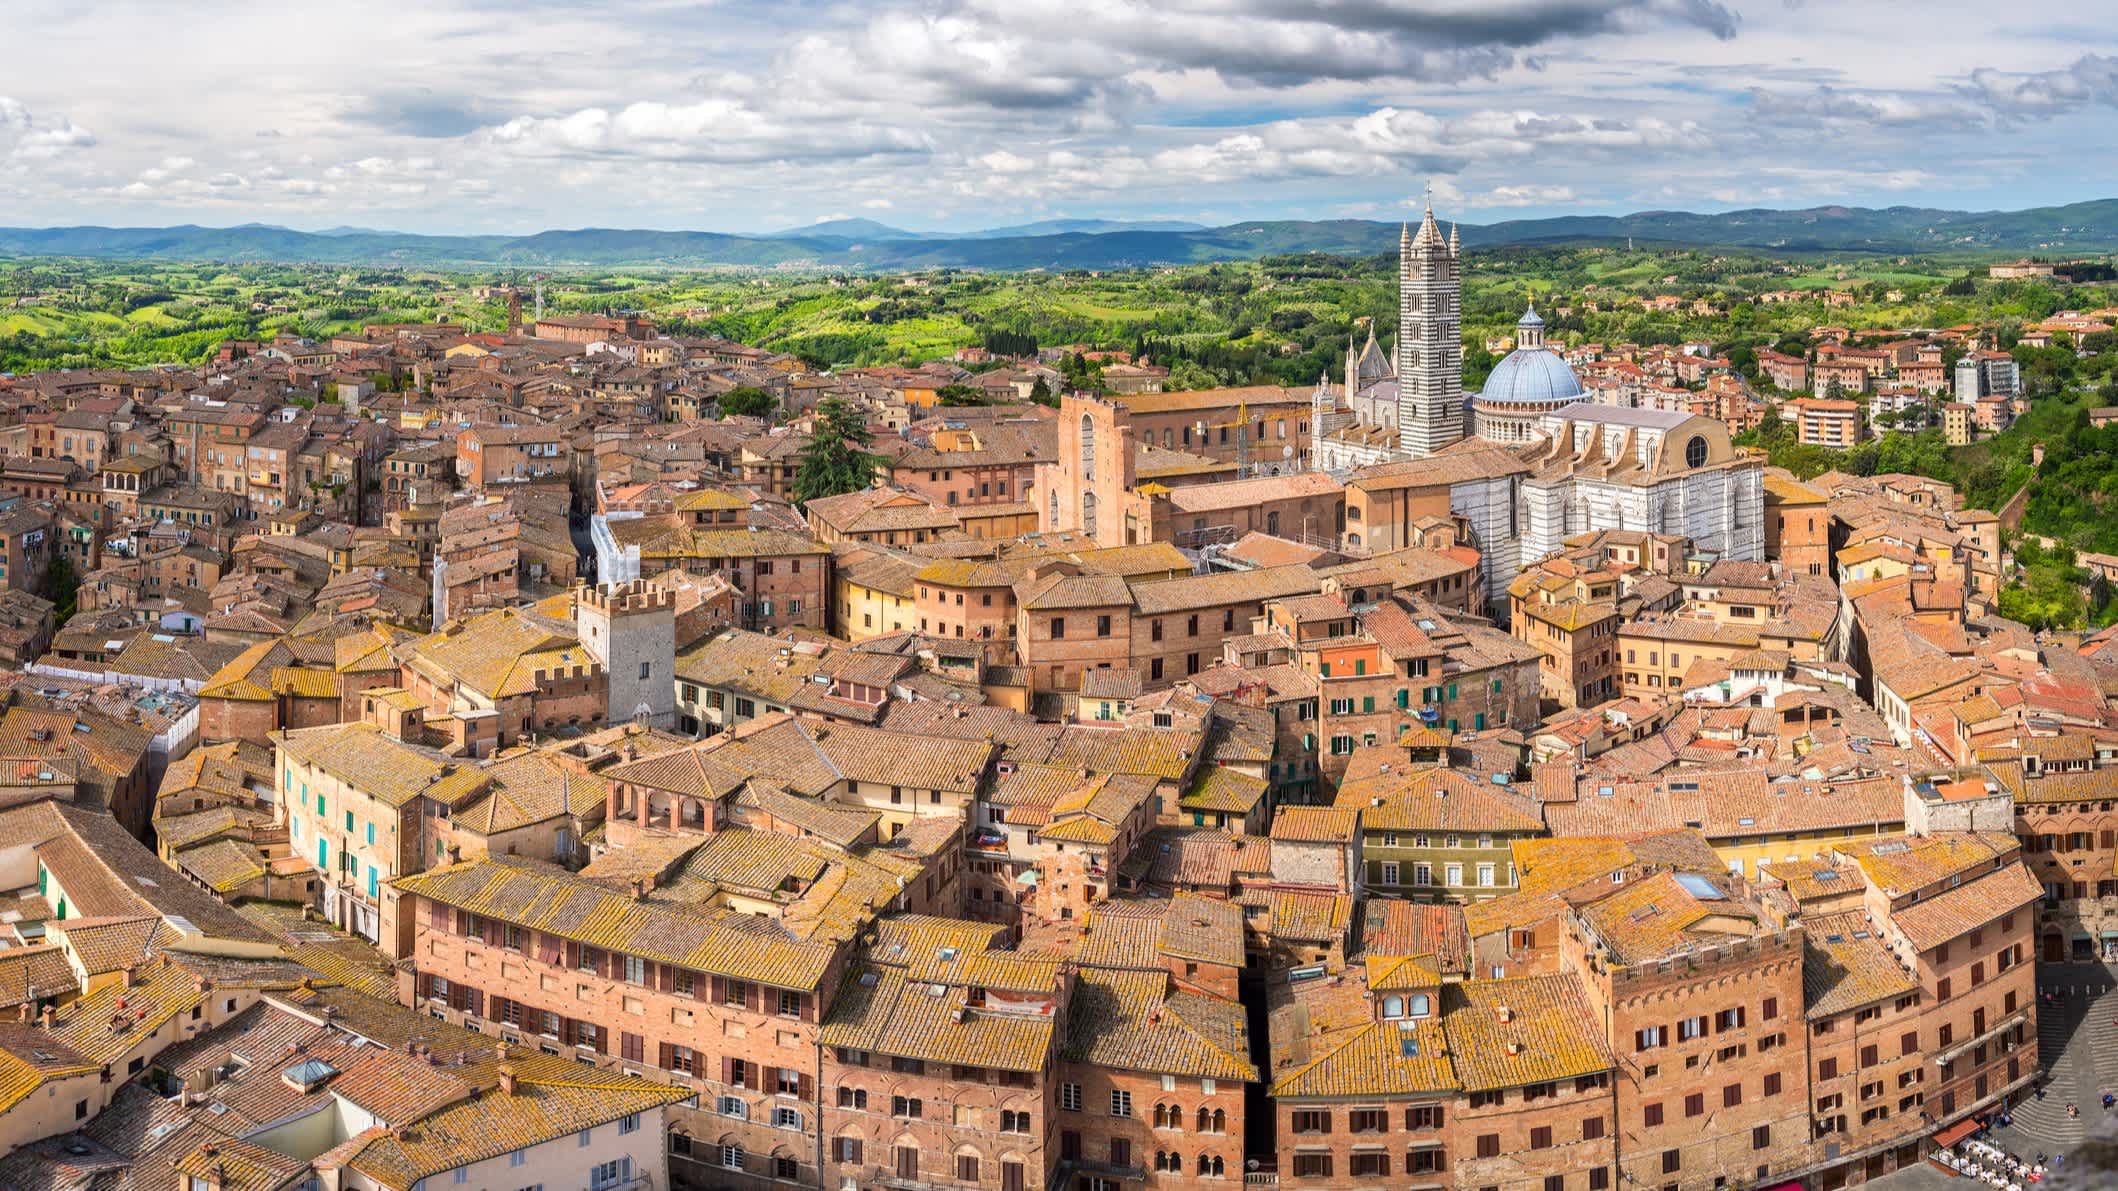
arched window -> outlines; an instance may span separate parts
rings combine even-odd
[[[1211,1116],[1211,1132],[1218,1134],[1226,1132],[1226,1111],[1216,1107]]]
[[[1095,492],[1084,492],[1081,499],[1082,513],[1081,531],[1085,536],[1094,537],[1096,533],[1097,499]]]
[[[1384,997],[1383,1010],[1383,1018],[1388,1019],[1396,1019],[1405,1016],[1405,1003],[1402,997],[1394,995]]]
[[[1708,446],[1703,436],[1694,435],[1687,442],[1685,448],[1685,461],[1688,468],[1696,469],[1705,465],[1708,455]]]
[[[1424,994],[1414,994],[1410,1000],[1410,1015],[1414,1017],[1424,1017],[1431,1014],[1431,1005],[1430,998]]]
[[[1201,1175],[1205,1175],[1211,1172],[1211,1161],[1208,1155],[1202,1154],[1198,1156],[1197,1167],[1197,1172]]]
[[[1218,1177],[1224,1175],[1224,1162],[1221,1156],[1217,1155],[1212,1157],[1208,1173],[1212,1176]]]
[[[1084,413],[1080,420],[1080,438],[1081,474],[1084,479],[1092,481],[1095,479],[1094,459],[1095,445],[1095,434],[1093,421],[1091,415]]]

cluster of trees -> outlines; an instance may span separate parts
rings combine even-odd
[[[2019,575],[2003,586],[1996,601],[2000,614],[2036,630],[2078,628],[2087,623],[2090,611],[2085,589],[2090,576],[2079,567],[2074,549],[2063,545],[2047,552],[2035,538],[2026,538],[2014,546]],[[2100,613],[2118,613],[2109,596],[2107,585],[2102,585],[2105,590],[2100,602]]]
[[[1770,406],[1760,426],[1733,436],[1737,445],[1765,448],[1770,465],[1783,468],[1804,479],[1833,470],[1859,475],[1904,473],[1950,479],[1955,468],[1939,429],[1885,431],[1880,439],[1870,440],[1844,450],[1797,442],[1795,423],[1781,419]]]
[[[982,345],[986,351],[998,356],[1033,358],[1040,351],[1036,336],[1026,332],[1001,328],[990,328],[982,335]]]

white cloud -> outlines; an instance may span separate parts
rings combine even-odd
[[[1982,68],[1972,71],[1967,91],[2007,115],[2046,115],[2086,106],[2118,106],[2118,56],[2092,53],[2083,55],[2064,68],[2022,72]]]
[[[21,160],[41,160],[54,158],[74,150],[87,148],[96,144],[96,136],[63,115],[37,116],[25,103],[0,94],[0,147],[7,150],[6,156]]]
[[[40,50],[10,59],[0,134],[0,202],[10,222],[77,222],[107,207],[129,222],[302,218],[302,227],[389,211],[391,226],[438,230],[602,225],[762,230],[798,225],[826,210],[916,211],[922,225],[971,227],[1068,214],[1134,217],[1213,204],[1217,220],[1394,210],[1431,179],[1438,203],[1460,210],[1611,210],[1610,202],[1679,206],[1895,201],[1988,208],[2094,197],[2109,190],[2110,131],[2094,110],[2118,102],[2118,38],[2101,29],[2029,30],[1979,0],[1931,0],[1916,23],[1882,6],[1835,11],[1832,36],[1819,37],[1811,9],[1723,0],[874,0],[862,6],[618,0],[592,10],[540,3],[525,20],[495,21],[490,0],[377,0],[375,19],[305,37],[305,14],[222,0],[196,0],[180,21],[130,19],[133,0],[89,0],[14,16],[9,27]],[[212,85],[168,85],[172,60]]]
[[[1570,186],[1552,186],[1501,186],[1480,194],[1469,195],[1464,201],[1464,206],[1473,209],[1524,207],[1559,207],[1575,202],[1575,191]]]

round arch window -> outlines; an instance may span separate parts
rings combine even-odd
[[[1688,440],[1685,449],[1686,467],[1694,469],[1704,466],[1708,457],[1708,446],[1703,436],[1695,435]]]

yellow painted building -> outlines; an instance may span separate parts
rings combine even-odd
[[[847,640],[858,641],[892,633],[918,630],[913,577],[919,566],[890,554],[857,549],[841,555],[833,573],[833,593],[834,629]]]

